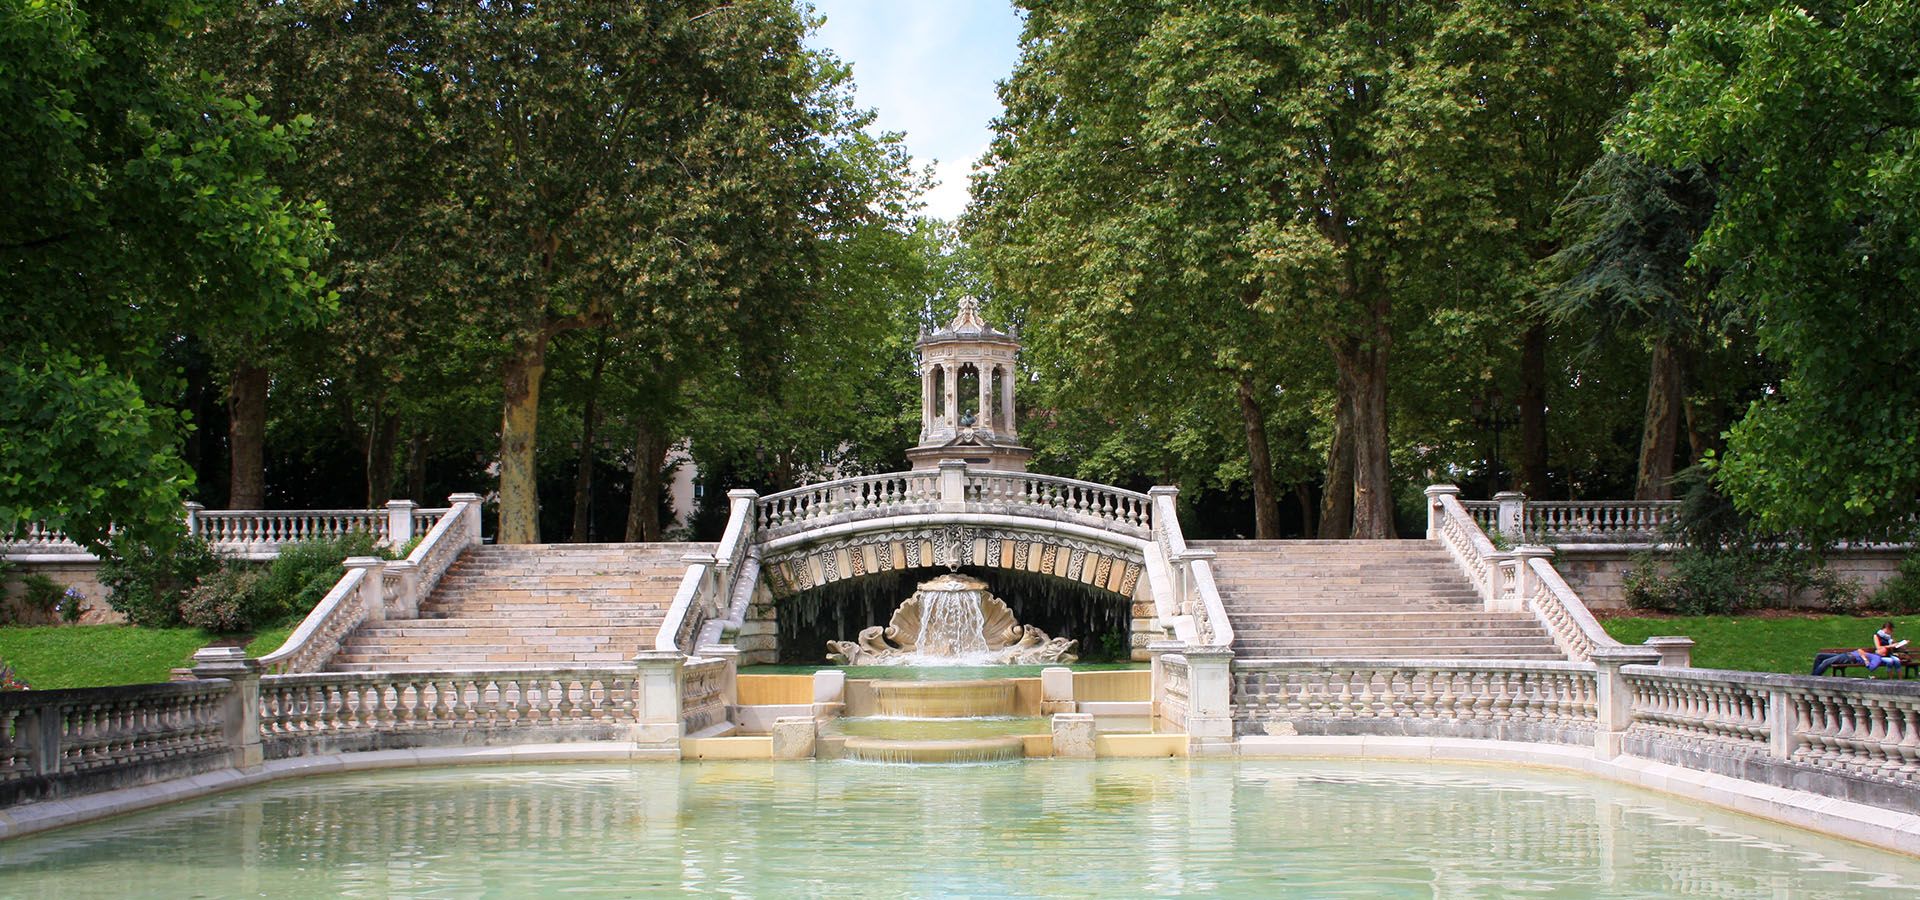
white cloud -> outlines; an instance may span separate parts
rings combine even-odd
[[[933,169],[939,182],[920,197],[927,206],[922,212],[926,215],[951,221],[963,212],[970,198],[969,190],[972,165],[986,150],[984,146],[979,151],[970,156],[948,160],[940,160]]]

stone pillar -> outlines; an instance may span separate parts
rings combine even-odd
[[[938,464],[942,512],[965,512],[965,479],[967,465],[964,460],[954,459],[941,459]]]
[[[1231,701],[1232,684],[1230,670],[1234,654],[1231,648],[1188,646],[1182,651],[1189,664],[1190,691],[1186,730],[1191,743],[1198,749],[1204,747],[1229,750],[1234,736]]]
[[[1524,515],[1525,497],[1524,493],[1516,491],[1497,492],[1493,498],[1498,504],[1496,515],[1496,526],[1510,544],[1519,544],[1524,538]]]
[[[930,366],[923,366],[921,372],[922,383],[921,398],[921,441],[925,442],[932,432],[934,421],[935,380],[934,376],[935,368]]]
[[[1767,720],[1769,724],[1769,754],[1773,759],[1790,760],[1800,742],[1796,735],[1796,727],[1798,723],[1798,711],[1791,695],[1785,689],[1775,686],[1769,686]]]
[[[1004,370],[1001,388],[1003,420],[998,427],[1005,430],[1001,434],[1010,441],[1015,440],[1017,433],[1015,405],[1015,375],[1016,367],[1014,361],[1009,360]]]
[[[388,516],[388,531],[387,542],[389,546],[397,550],[412,539],[413,517],[417,504],[410,500],[390,500],[386,505]]]
[[[774,760],[790,760],[811,759],[815,754],[817,725],[813,717],[793,716],[776,717],[771,728],[771,755]]]
[[[1057,758],[1091,759],[1095,757],[1095,730],[1094,715],[1085,713],[1061,712],[1052,715],[1051,724],[1053,755]]]
[[[632,659],[636,669],[636,688],[639,698],[636,723],[633,727],[632,739],[635,743],[671,746],[677,751],[682,732],[680,684],[684,658],[675,650],[642,650]]]
[[[184,512],[183,519],[188,534],[197,536],[199,532],[199,513],[205,510],[204,504],[193,501],[187,501],[183,504]]]
[[[726,660],[726,669],[722,684],[723,703],[731,715],[733,708],[738,706],[738,687],[737,682],[740,651],[735,646],[716,644],[708,644],[698,647],[698,655],[705,658],[718,658]]]
[[[1040,675],[1042,695],[1040,709],[1041,715],[1053,715],[1057,713],[1070,713],[1078,711],[1074,698],[1073,671],[1067,667],[1053,666],[1042,669]]]
[[[941,388],[945,388],[945,401],[947,401],[947,413],[943,417],[947,422],[947,432],[958,432],[960,428],[960,368],[950,363],[941,363],[941,370],[946,373]]]
[[[386,608],[384,594],[384,570],[385,562],[375,557],[349,557],[343,561],[343,566],[348,569],[363,569],[368,570],[360,583],[358,600],[365,610],[365,621],[372,622],[383,621],[386,617]]]
[[[196,679],[228,679],[230,686],[223,712],[223,736],[229,749],[230,765],[236,768],[252,768],[261,765],[263,760],[259,721],[259,691],[260,665],[258,660],[246,658],[245,649],[238,647],[207,647],[194,653],[192,673]]]
[[[1683,636],[1655,636],[1647,638],[1643,645],[1652,648],[1658,652],[1660,657],[1658,664],[1663,667],[1684,668],[1691,668],[1691,654],[1696,642],[1690,638]]]
[[[398,584],[396,609],[392,611],[392,617],[399,619],[418,619],[418,610],[422,601],[420,569],[419,564],[405,560],[387,561],[383,567],[385,575],[390,575],[396,578]]]
[[[1551,559],[1556,552],[1551,548],[1541,546],[1523,545],[1512,549],[1511,554],[1514,561],[1513,597],[1509,605],[1510,611],[1521,611],[1525,609],[1527,600],[1536,589],[1538,580],[1531,566],[1531,561],[1535,559]]]
[[[1448,496],[1457,497],[1461,490],[1455,485],[1430,485],[1425,490],[1427,501],[1427,520],[1426,539],[1435,540],[1440,538],[1445,515],[1442,498]]]
[[[458,507],[462,504],[468,504],[465,511],[465,525],[469,538],[466,546],[482,544],[481,526],[481,509],[482,497],[475,493],[456,493],[449,496],[449,506]]]
[[[1613,759],[1622,753],[1624,736],[1631,723],[1632,694],[1622,671],[1625,665],[1652,665],[1660,659],[1657,651],[1639,647],[1601,647],[1592,651],[1592,662],[1596,668],[1596,691],[1598,727],[1595,736],[1595,753],[1599,759]]]
[[[975,424],[988,431],[993,431],[992,406],[992,371],[984,360],[975,364],[977,375],[978,411]]]
[[[1185,646],[1179,641],[1175,640],[1150,641],[1147,647],[1150,668],[1150,679],[1151,717],[1156,720],[1164,718],[1161,707],[1165,692],[1165,679],[1162,658],[1164,654],[1180,652]],[[1184,722],[1173,723],[1184,728]]]

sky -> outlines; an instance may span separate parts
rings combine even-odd
[[[965,209],[970,170],[989,145],[991,120],[1002,112],[995,84],[1010,73],[1018,55],[1020,20],[1008,0],[812,0],[817,12],[828,20],[809,38],[812,45],[827,48],[852,66],[858,104],[876,110],[876,130],[902,132],[917,169],[934,163],[938,183],[922,197],[926,215],[951,219]]]

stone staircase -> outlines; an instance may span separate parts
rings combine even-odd
[[[712,552],[713,544],[669,543],[661,544],[581,544],[482,546],[468,548],[422,605],[419,619],[365,624],[350,635],[327,669],[341,671],[465,667],[516,668],[609,664],[631,659],[637,650],[650,648],[687,566],[680,558],[690,552]]]
[[[1234,647],[1237,659],[1309,658],[1565,660],[1547,632],[1530,613],[1491,613],[1482,611],[1481,602],[1467,578],[1438,543],[1422,540],[1326,541],[1195,541],[1190,546],[1215,550],[1214,575],[1236,635]]]

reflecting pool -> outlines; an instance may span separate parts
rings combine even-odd
[[[1549,771],[1472,766],[1272,760],[1101,760],[957,766],[893,766],[841,762],[564,765],[401,770],[289,781],[0,844],[0,895],[11,897],[421,896],[656,895],[680,891],[759,897],[1127,897],[1139,895],[1485,897],[1530,893],[1561,897],[1920,895],[1920,862],[1666,797]]]

